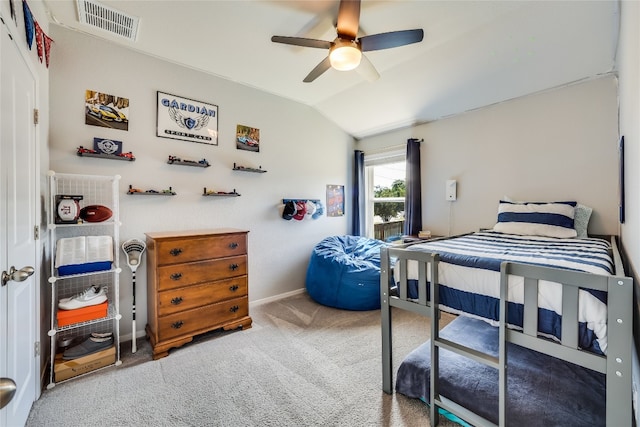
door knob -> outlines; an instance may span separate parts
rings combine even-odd
[[[17,282],[21,282],[25,280],[35,272],[34,268],[30,266],[27,266],[17,271],[13,265],[8,272],[4,271],[3,270],[1,278],[2,286],[6,285],[8,282],[12,280]]]
[[[0,409],[4,408],[12,399],[16,391],[16,384],[12,379],[8,378],[0,378]]]

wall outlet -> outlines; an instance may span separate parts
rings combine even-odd
[[[457,184],[456,180],[447,180],[446,183],[445,199],[448,201],[455,201],[457,198]]]

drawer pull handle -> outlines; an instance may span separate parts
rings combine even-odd
[[[176,297],[171,300],[171,304],[176,305],[178,305],[182,303],[183,302],[183,298],[181,297]]]
[[[228,245],[228,247],[231,249],[236,249],[239,245],[237,244],[239,243],[233,242]]]
[[[170,278],[175,281],[177,281],[181,279],[182,277],[182,273],[173,273],[175,274],[171,274]]]
[[[235,305],[230,308],[230,312],[233,312],[234,313],[238,311],[239,310],[239,306]]]
[[[181,248],[174,248],[169,251],[171,255],[176,256],[180,255],[183,251]]]
[[[234,271],[239,268],[238,264],[237,264],[233,263],[235,264],[230,264],[229,267],[230,270]]]
[[[230,291],[234,292],[238,290],[239,288],[239,286],[234,284],[235,285],[230,286],[229,289]]]
[[[181,321],[177,321],[171,324],[171,327],[175,329],[180,329],[183,325],[183,321],[179,320]]]

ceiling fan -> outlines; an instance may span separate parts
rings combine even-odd
[[[422,29],[403,30],[369,35],[357,38],[359,23],[361,0],[341,0],[336,23],[337,37],[332,41],[296,37],[272,36],[271,42],[330,50],[328,56],[313,69],[303,80],[306,83],[312,82],[330,68],[345,71],[354,69],[359,66],[358,70],[369,80],[376,80],[379,76],[372,63],[361,53],[371,51],[393,48],[415,43],[422,41],[424,34]]]

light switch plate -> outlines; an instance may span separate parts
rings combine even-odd
[[[447,201],[455,201],[457,198],[457,184],[456,180],[447,180],[446,182],[446,186],[445,197]]]

